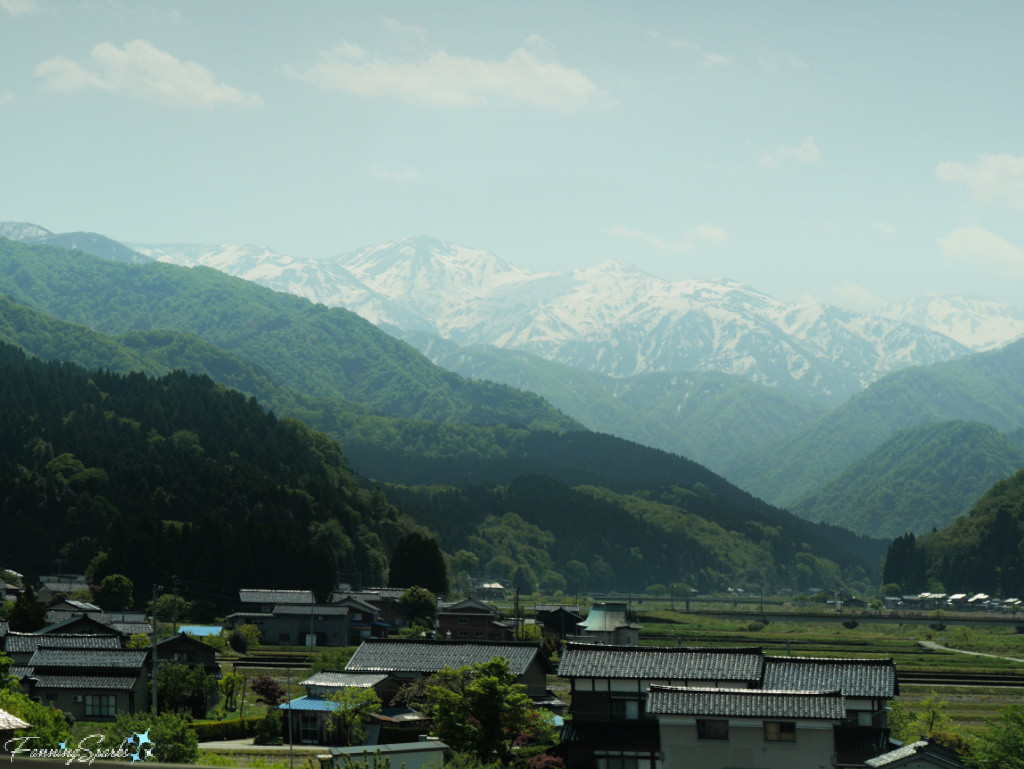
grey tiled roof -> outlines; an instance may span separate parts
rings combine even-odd
[[[563,677],[626,678],[669,681],[703,680],[757,682],[761,679],[764,656],[760,648],[741,648],[731,649],[715,648],[643,646],[639,647],[607,646],[592,644],[568,643],[562,656],[558,674]]]
[[[28,666],[16,666],[11,667],[10,675],[19,680],[32,674],[32,668]]]
[[[925,740],[907,744],[897,749],[871,759],[865,761],[866,766],[873,767],[879,767],[886,766],[898,760],[916,755],[918,747],[926,747],[929,743]]]
[[[148,650],[120,649],[67,649],[40,647],[30,659],[29,665],[36,669],[43,668],[82,668],[115,669],[123,670],[141,668],[148,654]]]
[[[51,689],[55,688],[80,690],[87,689],[118,690],[129,690],[133,689],[138,679],[130,676],[94,676],[72,675],[34,675],[36,689]]]
[[[382,672],[332,671],[322,671],[301,682],[302,686],[347,687],[366,688],[374,686],[389,677],[390,673]]]
[[[537,658],[543,666],[548,664],[537,643],[517,643],[449,641],[445,640],[391,639],[365,639],[346,666],[346,671],[410,672],[429,674],[447,667],[454,668],[487,662],[496,657],[508,659],[510,671],[517,676],[523,674]]]
[[[329,605],[311,605],[281,604],[274,606],[272,614],[276,616],[290,616],[294,615],[319,617],[317,616],[343,616],[349,614],[349,607],[345,606]]]
[[[308,590],[248,589],[239,589],[239,598],[242,603],[275,604],[311,604],[315,602],[312,592]]]
[[[27,729],[31,728],[31,724],[11,714],[4,710],[0,709],[0,732]]]
[[[895,662],[891,659],[846,659],[779,657],[766,657],[763,684],[763,688],[794,691],[840,691],[847,697],[891,698],[898,694]]]
[[[150,624],[146,623],[114,622],[108,625],[114,630],[124,636],[128,636],[137,634],[152,635],[152,628]]]
[[[52,648],[77,649],[122,649],[122,640],[120,635],[93,635],[87,634],[47,635],[13,632],[6,637],[6,652],[11,653],[29,653],[34,652],[41,646]]]
[[[841,720],[845,714],[844,697],[838,692],[804,692],[738,689],[685,688],[652,686],[646,705],[647,714],[769,718]]]

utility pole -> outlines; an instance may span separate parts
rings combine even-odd
[[[520,640],[519,621],[519,602],[520,588],[516,585],[515,590],[514,607],[515,625],[514,638],[516,641]]]
[[[173,618],[172,623],[173,631],[172,635],[177,635],[177,623],[178,601],[178,579],[176,575],[172,576],[174,584],[174,602],[172,616]]]
[[[157,682],[158,656],[157,644],[158,640],[157,617],[157,593],[164,588],[153,583],[152,616],[153,627],[152,644],[152,660],[151,691],[152,711],[155,717],[158,712]]]

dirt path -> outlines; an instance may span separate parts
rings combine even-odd
[[[946,651],[969,655],[986,657],[1024,663],[1024,659],[970,651],[952,648],[935,642],[922,640],[917,643],[923,647],[938,651]]]

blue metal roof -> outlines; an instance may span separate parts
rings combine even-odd
[[[278,706],[280,710],[304,711],[307,712],[328,712],[337,710],[340,708],[339,704],[331,700],[317,697],[303,696],[289,702],[283,703]]]

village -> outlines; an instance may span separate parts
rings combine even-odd
[[[447,714],[436,703],[423,708],[427,689],[447,680],[464,704],[474,675],[506,683],[504,706],[534,714],[531,728],[514,718],[502,724],[508,752],[483,755],[505,765],[518,749],[531,756],[530,767],[546,766],[540,758],[567,769],[675,769],[685,767],[765,767],[787,769],[830,767],[964,767],[954,752],[930,739],[903,744],[893,737],[889,722],[890,705],[899,692],[895,661],[876,657],[821,658],[770,654],[756,646],[640,644],[644,629],[629,602],[598,601],[583,611],[578,603],[538,603],[507,614],[490,601],[505,597],[501,584],[480,584],[478,596],[451,602],[437,601],[429,625],[409,610],[408,590],[394,588],[338,589],[323,603],[309,590],[239,589],[237,607],[218,627],[187,626],[135,612],[107,612],[88,602],[63,597],[81,588],[81,582],[43,581],[38,596],[46,625],[32,632],[17,631],[0,621],[0,648],[9,659],[9,674],[32,701],[59,709],[73,722],[110,723],[120,715],[165,711],[151,684],[155,671],[172,664],[200,671],[216,682],[246,672],[246,656],[229,656],[221,634],[256,637],[261,648],[350,649],[347,661],[296,679],[304,694],[271,700],[265,719],[277,733],[262,741],[310,750],[325,767],[366,762],[371,755],[408,769],[443,765],[453,746],[445,743]],[[249,736],[252,727],[209,729],[196,722],[197,740],[238,739],[261,742]],[[0,745],[31,733],[32,724],[0,713]],[[212,686],[197,714],[217,707],[225,688]],[[292,667],[280,654],[269,665]],[[163,637],[149,644],[157,624]],[[452,684],[454,671],[462,671],[461,683]],[[471,713],[461,714],[466,723],[479,717]],[[296,676],[305,669],[296,657]]]

